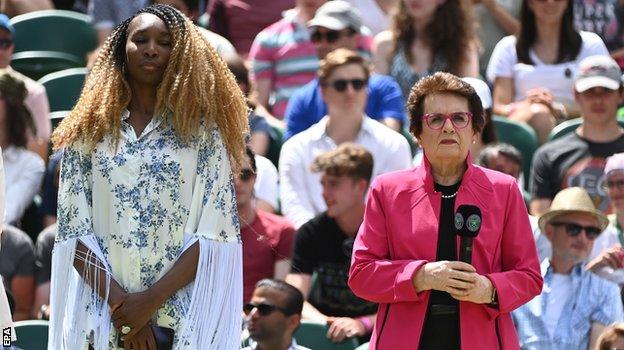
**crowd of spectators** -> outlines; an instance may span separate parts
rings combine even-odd
[[[51,263],[56,227],[56,200],[63,154],[48,152],[52,127],[45,87],[11,68],[15,31],[10,18],[27,12],[55,8],[88,13],[100,46],[116,25],[151,3],[171,5],[193,20],[226,63],[248,100],[250,131],[247,151],[248,161],[234,178],[243,247],[244,306],[251,348],[304,349],[291,337],[303,319],[329,325],[327,337],[336,342],[352,336],[366,342],[376,322],[377,305],[354,295],[347,285],[353,242],[363,219],[368,188],[377,175],[421,165],[424,155],[411,134],[406,103],[412,87],[422,78],[443,70],[463,78],[480,96],[486,124],[471,147],[469,158],[477,164],[515,177],[527,207],[515,209],[529,214],[538,255],[542,263],[543,293],[512,313],[522,349],[571,348],[596,349],[624,347],[622,299],[624,283],[624,122],[617,117],[624,109],[624,0],[87,0],[0,0],[0,144],[6,179],[6,210],[0,248],[0,278],[8,293],[14,321],[49,317]],[[530,176],[521,174],[527,160],[495,127],[497,117],[527,126],[535,132],[539,146],[532,159]],[[556,139],[552,135],[558,124],[578,119],[579,127]]]

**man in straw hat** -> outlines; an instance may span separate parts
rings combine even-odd
[[[512,313],[522,349],[593,349],[597,339],[607,325],[623,319],[623,312],[618,285],[601,278],[587,270],[584,263],[591,251],[595,240],[609,224],[608,218],[600,211],[596,209],[586,190],[580,187],[570,187],[559,192],[555,197],[550,208],[538,219],[539,227],[551,243],[552,251],[550,258],[543,261],[541,267],[544,284],[541,294]]]

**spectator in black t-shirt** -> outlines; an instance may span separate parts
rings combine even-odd
[[[351,253],[354,240],[363,218],[365,206],[365,197],[368,189],[373,167],[373,156],[362,147],[351,143],[343,143],[337,149],[318,155],[312,166],[312,171],[320,172],[324,198],[328,209],[300,227],[295,238],[291,273],[287,275],[286,281],[299,289],[306,298],[302,318],[329,324],[328,337],[335,341],[340,341],[347,337],[365,337],[371,334],[378,306],[357,297],[351,291],[347,284]],[[316,274],[315,283],[311,277]]]
[[[604,181],[603,171],[606,158],[615,153],[624,152],[624,130],[618,125],[616,114],[623,95],[623,89],[620,77],[622,73],[616,62],[608,56],[591,56],[582,60],[579,65],[579,73],[575,82],[575,99],[580,107],[583,121],[576,131],[543,145],[536,153],[533,159],[531,182],[531,193],[532,197],[530,208],[532,214],[537,216],[549,209],[553,197],[563,188],[578,186],[585,188],[599,210],[609,212],[609,201],[602,185]]]
[[[0,274],[3,278],[4,286],[13,296],[15,303],[15,311],[13,315],[13,320],[16,321],[30,319],[31,310],[34,292],[34,251],[33,244],[28,235],[22,231],[12,226],[5,225],[2,230],[0,250]]]

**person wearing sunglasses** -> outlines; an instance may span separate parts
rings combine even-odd
[[[250,345],[242,350],[309,350],[308,348],[298,345],[293,336],[300,324],[304,301],[304,297],[298,289],[287,283],[276,279],[262,279],[256,283],[251,300],[243,306],[246,324],[246,330],[249,334]]]
[[[286,141],[281,150],[278,169],[280,176],[280,195],[283,213],[297,228],[328,208],[322,197],[322,190],[318,174],[313,174],[308,170],[318,154],[334,149],[343,142],[353,142],[362,146],[372,153],[375,162],[373,177],[383,173],[409,168],[411,155],[409,145],[403,136],[369,117],[365,113],[367,94],[366,84],[370,76],[370,68],[364,58],[356,52],[341,48],[331,52],[321,62],[319,77],[322,97],[327,106],[327,115],[311,127]]]
[[[371,349],[514,349],[519,345],[509,312],[541,293],[542,280],[531,228],[522,195],[515,179],[505,174],[474,165],[470,153],[471,144],[477,140],[485,122],[482,102],[471,84],[450,73],[438,72],[419,81],[413,88],[408,100],[411,133],[416,137],[424,152],[423,163],[414,168],[382,175],[374,180],[368,194],[364,220],[355,240],[348,284],[354,294],[368,301],[380,303],[371,341]],[[478,234],[472,241],[471,261],[459,261],[460,246],[456,226],[456,208],[469,205],[476,214],[466,217]]]
[[[365,50],[358,50],[359,42],[367,39],[359,12],[348,2],[340,0],[333,0],[320,7],[312,21],[308,21],[308,28],[319,59],[324,59],[328,53],[339,48],[343,48],[358,52],[364,59],[371,57]],[[365,111],[366,115],[398,131],[405,123],[405,108],[400,87],[392,77],[378,74],[371,74],[366,85],[368,97]],[[283,136],[287,139],[302,131],[306,130],[327,114],[327,106],[322,96],[320,81],[318,77],[297,90],[289,100],[285,114],[286,130]]]
[[[36,153],[44,160],[47,160],[49,144],[52,130],[52,125],[49,116],[49,103],[45,88],[39,83],[12,69],[10,65],[15,46],[13,40],[15,33],[15,29],[6,15],[0,13],[0,69],[5,69],[20,78],[24,83],[26,87],[27,93],[24,103],[30,112],[35,123],[36,132],[27,129],[26,134],[28,140],[27,149]]]
[[[541,215],[538,222],[540,228],[552,245],[552,254],[541,263],[541,271],[544,281],[544,286],[541,294],[516,310],[512,314],[518,332],[521,349],[594,349],[598,338],[607,326],[615,322],[621,322],[624,316],[619,288],[616,284],[601,278],[587,269],[585,264],[596,240],[610,223],[607,216],[597,209],[586,190],[580,187],[570,187],[560,191],[555,197],[549,210]]]
[[[255,196],[255,186],[258,170],[255,157],[249,146],[246,148],[247,158],[245,163],[239,174],[234,180],[234,187],[240,224],[241,239],[243,244],[243,301],[247,302],[251,296],[256,282],[264,278],[284,279],[290,268],[290,258],[292,254],[293,241],[295,230],[292,225],[285,218],[262,210],[258,208]]]

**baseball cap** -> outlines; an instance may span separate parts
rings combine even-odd
[[[307,22],[307,27],[313,27],[318,26],[338,31],[343,29],[350,28],[358,32],[362,32],[362,20],[359,11],[346,1],[340,0],[334,0],[324,3],[316,12],[314,18]]]
[[[488,109],[492,107],[492,99],[491,92],[487,84],[482,80],[476,78],[470,77],[465,77],[461,79],[470,84],[475,90],[481,101],[483,109]]]
[[[9,18],[5,14],[1,14],[0,12],[0,28],[2,28],[8,31],[12,34],[14,34],[14,29],[11,23]]]
[[[604,174],[608,176],[611,172],[618,171],[624,171],[624,153],[617,153],[607,158],[604,170]]]
[[[595,55],[584,58],[579,64],[579,71],[576,78],[575,85],[575,91],[582,92],[595,87],[602,87],[613,90],[618,90],[620,86],[621,75],[622,73],[617,63],[610,56],[602,55]]]

